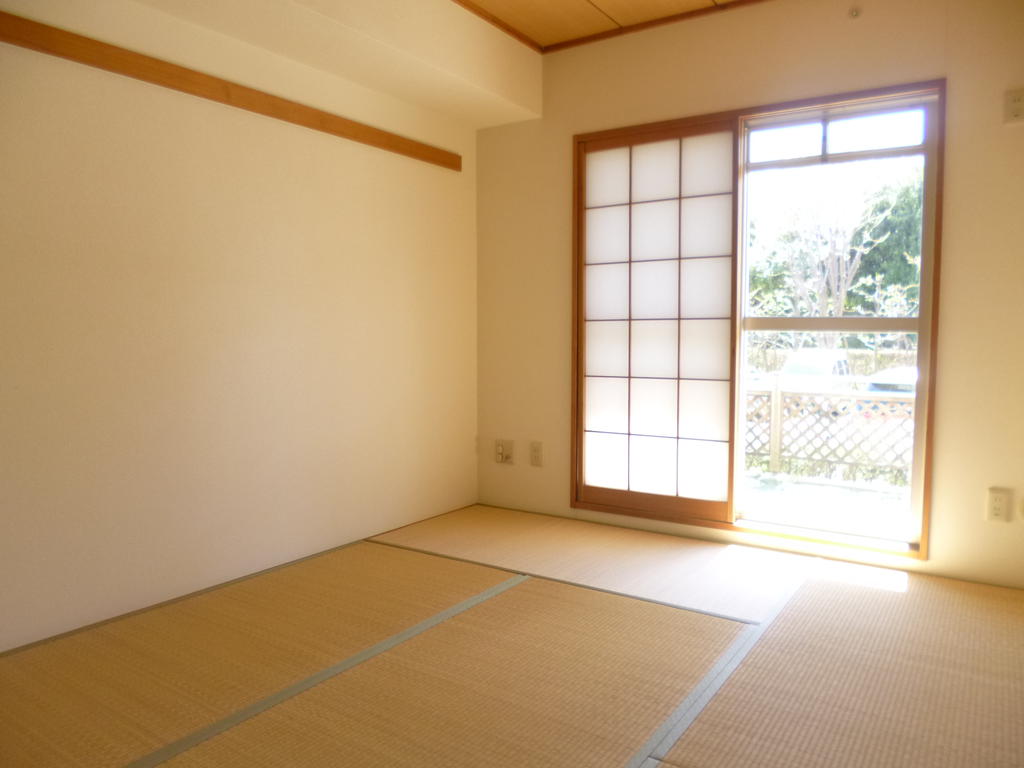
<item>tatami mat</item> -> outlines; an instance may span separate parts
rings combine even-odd
[[[623,766],[713,665],[743,626],[726,620],[539,579],[531,579],[364,663],[200,745],[169,762],[167,766],[406,766],[562,768],[569,766]]]
[[[750,622],[762,622],[814,567],[813,558],[734,545],[726,545],[597,524],[582,521],[477,505],[456,511],[374,537],[375,541],[426,551],[661,602]]]
[[[891,591],[824,581],[810,583],[801,589],[717,695],[664,759],[673,768],[987,768],[1019,768],[1024,765],[1024,591],[911,575],[904,591]]]
[[[506,572],[369,543],[360,543],[0,657],[0,766],[120,766],[366,648],[510,577]]]

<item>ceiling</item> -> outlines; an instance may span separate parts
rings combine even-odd
[[[760,1],[756,0],[453,0],[455,2],[541,52],[552,51],[694,16]]]

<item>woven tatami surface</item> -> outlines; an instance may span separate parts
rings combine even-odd
[[[669,768],[1017,768],[1024,766],[1024,591],[911,575],[906,593],[815,581],[804,586],[665,759]]]
[[[531,768],[623,766],[704,675],[741,629],[735,622],[533,578],[384,653],[216,737],[169,762],[168,766],[415,766]]]
[[[361,543],[0,657],[0,763],[4,768],[56,766],[120,766],[358,652],[510,577],[506,572],[368,543]]]
[[[788,596],[804,578],[813,562],[810,558],[741,546],[732,546],[545,515],[475,505],[379,535],[373,540],[629,595],[752,622],[761,622],[771,615],[781,598]]]

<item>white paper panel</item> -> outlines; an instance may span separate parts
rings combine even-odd
[[[681,322],[680,337],[680,378],[721,379],[726,380],[730,378],[731,324],[730,320],[685,320]]]
[[[586,246],[585,263],[622,262],[629,260],[629,206],[615,206],[615,207],[586,210],[586,233],[585,238]]]
[[[678,317],[679,307],[679,260],[667,261],[645,262],[631,264],[632,274],[631,286],[632,302],[630,310],[632,317],[646,319]]]
[[[678,374],[678,320],[653,320],[651,321],[633,321],[631,329],[630,358],[632,376],[676,378]]]
[[[660,199],[679,196],[679,140],[670,140],[649,144],[636,145],[632,149],[633,170],[632,175],[632,199],[636,201]]]
[[[663,438],[639,437],[635,436],[630,438],[629,488],[634,491],[667,495],[674,495],[676,491],[676,473],[677,467],[676,440]]]
[[[629,360],[629,324],[625,322],[586,322],[585,374],[589,376],[627,376]]]
[[[726,501],[728,496],[728,459],[729,443],[722,442],[678,440],[678,495],[682,497],[718,501]]]
[[[586,300],[586,319],[592,320],[603,319],[627,319],[629,310],[629,264],[618,264],[585,266]]]
[[[632,222],[631,231],[632,247],[631,258],[635,261],[655,259],[678,258],[679,217],[679,200],[671,200],[651,203],[645,203],[632,206]]]
[[[625,203],[629,201],[629,188],[630,156],[628,147],[614,149],[590,153],[586,155],[586,206],[590,207]]]
[[[684,380],[679,382],[679,436],[685,438],[712,440],[729,440],[729,399],[730,393],[729,382]]]
[[[677,385],[676,380],[646,379],[634,379],[630,379],[630,433],[637,434],[676,437],[676,427]]]
[[[712,258],[710,259],[684,260],[681,263],[681,317],[686,318],[731,318],[732,274],[731,258]]]
[[[731,193],[733,186],[733,134],[729,131],[685,138],[682,141],[682,196],[722,193]]]
[[[732,194],[685,199],[681,201],[681,254],[682,258],[708,256],[724,256],[732,253]]]
[[[586,387],[586,395],[585,430],[624,433],[628,432],[628,380],[616,378],[597,378],[589,377],[585,379]]]
[[[624,435],[612,435],[597,433],[584,433],[584,483],[588,485],[626,490],[628,486],[628,437]]]

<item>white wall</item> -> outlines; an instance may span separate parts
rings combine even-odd
[[[226,76],[234,66],[279,92],[462,153],[465,170],[459,173],[19,48],[0,46],[0,502],[0,650],[153,603],[476,501],[475,140],[472,128],[184,24],[131,27],[132,18],[55,2],[121,34],[175,49]]]
[[[479,142],[479,414],[481,446],[488,448],[496,437],[545,441],[546,466],[538,470],[522,459],[513,467],[495,464],[488,449],[480,452],[481,502],[732,541],[751,539],[704,529],[573,510],[569,507],[572,137],[575,133],[941,77],[949,78],[940,329],[938,356],[931,559],[923,564],[879,557],[874,560],[970,579],[1024,587],[1024,520],[1019,505],[1024,493],[1024,375],[1024,304],[1018,295],[1024,280],[1022,213],[1024,204],[1024,124],[1002,124],[1002,92],[1024,84],[1024,4],[1014,0],[863,0],[859,19],[848,16],[849,0],[773,0],[545,56],[544,119],[482,131]],[[999,525],[983,521],[984,490],[990,485],[1007,485],[1017,489],[1018,517],[1014,523]]]
[[[135,0],[141,3],[320,69],[367,85],[375,90],[461,118],[480,127],[540,116],[542,56],[450,0],[215,0]]]

